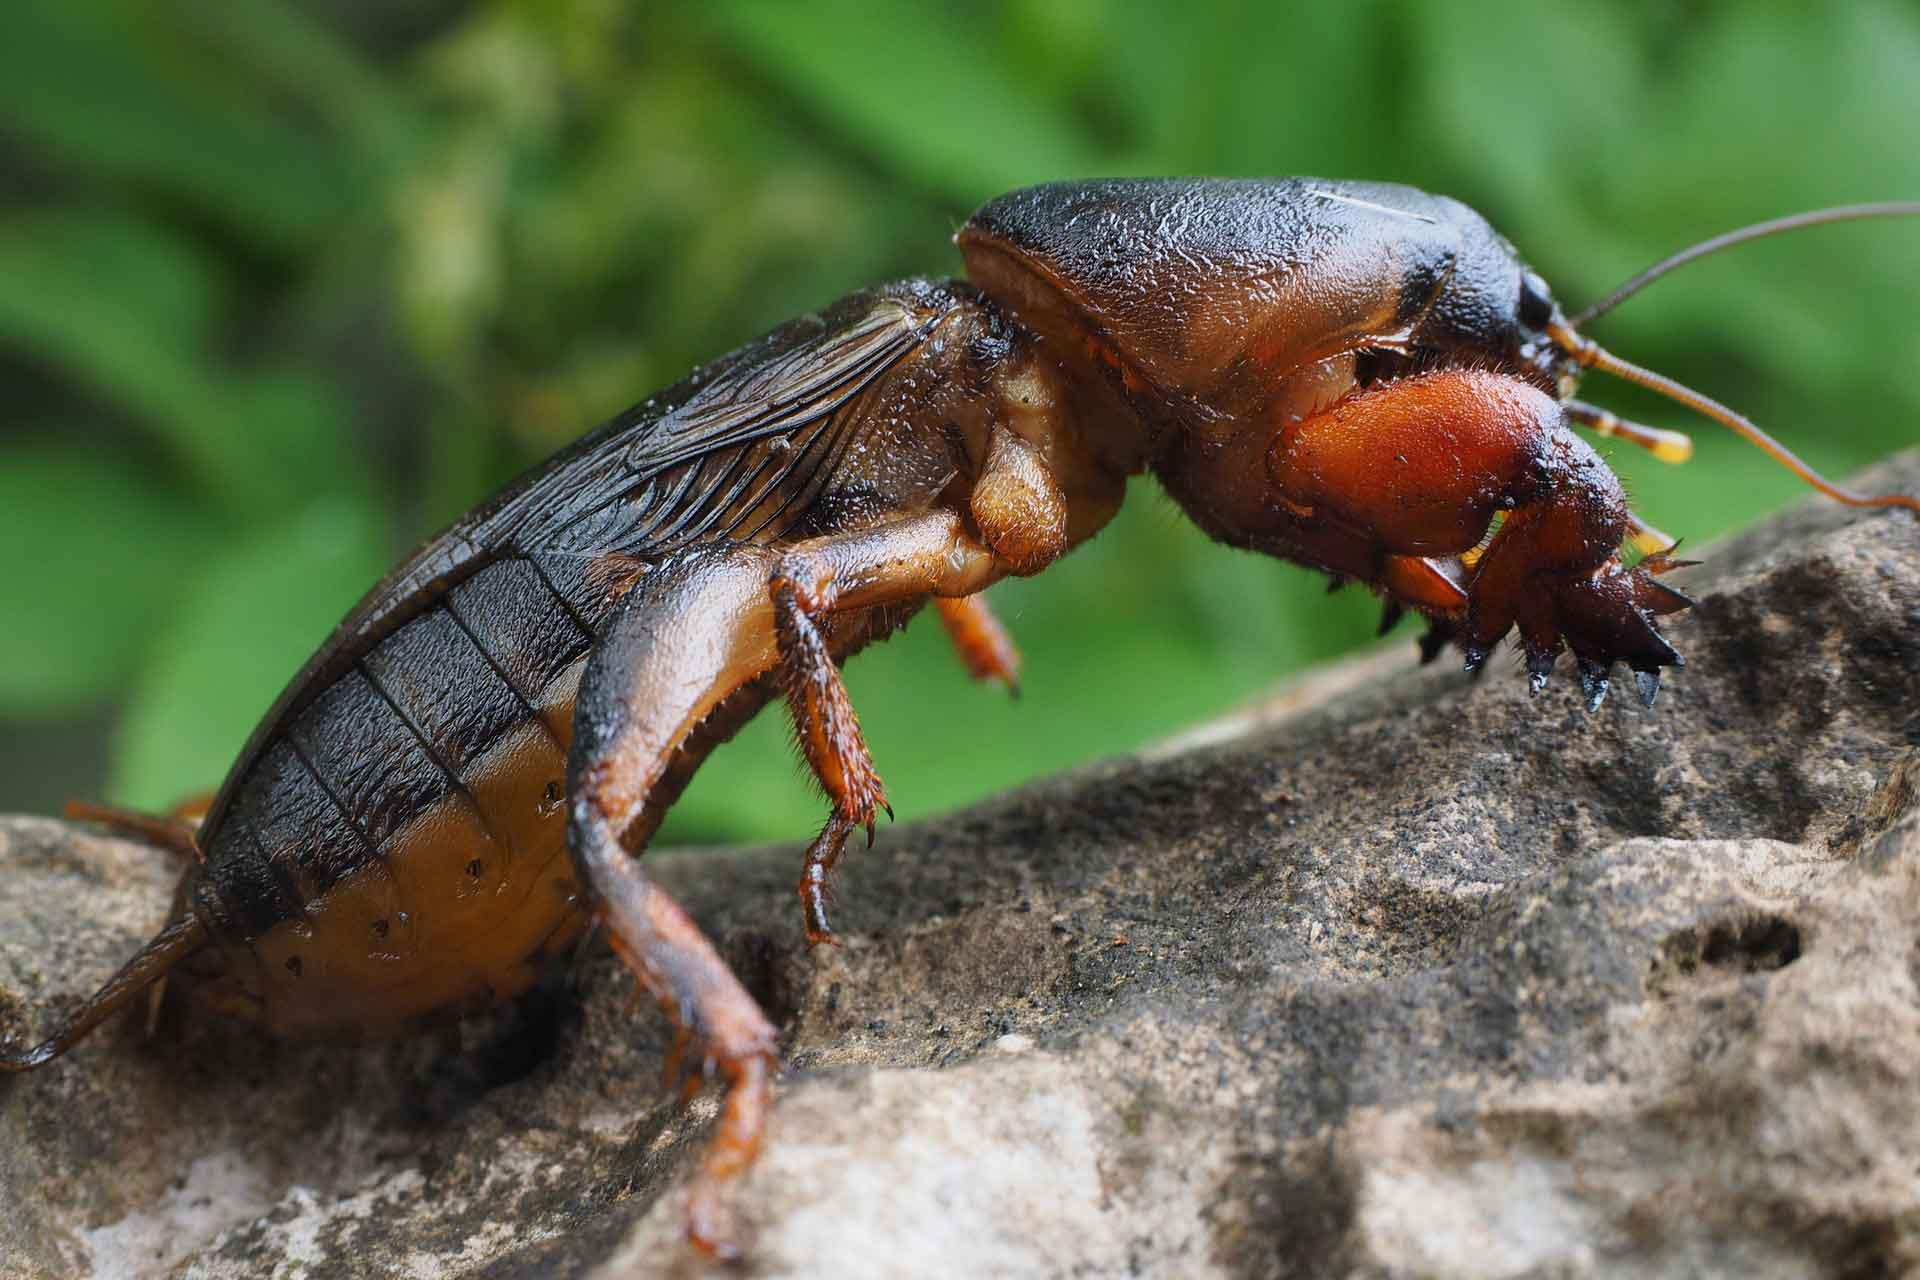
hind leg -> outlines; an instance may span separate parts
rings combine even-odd
[[[140,811],[70,799],[65,806],[65,814],[69,819],[100,824],[118,833],[164,849],[190,864],[204,862],[204,853],[198,844],[198,830],[212,799],[211,794],[199,794],[182,801],[164,814],[151,814]]]
[[[646,875],[638,860],[628,855],[589,799],[583,810],[590,816],[571,830],[579,864],[590,873],[596,900],[596,917],[606,928],[614,951],[676,1026],[676,1046],[670,1066],[687,1070],[689,1083],[718,1078],[726,1088],[719,1121],[692,1185],[686,1210],[687,1234],[694,1246],[723,1260],[739,1257],[741,1229],[729,1216],[730,1187],[757,1158],[772,1103],[772,1087],[778,1064],[775,1030],[684,909]]]
[[[725,1087],[718,1127],[691,1183],[685,1222],[691,1243],[715,1257],[738,1257],[741,1234],[726,1212],[729,1190],[758,1153],[770,1105],[777,1055],[774,1028],[684,910],[649,878],[621,841],[643,838],[657,823],[666,793],[677,790],[673,768],[681,752],[722,702],[759,679],[777,660],[765,590],[770,557],[758,549],[722,547],[644,576],[617,607],[590,656],[579,690],[568,766],[569,846],[596,921],[604,928],[616,953],[665,1013],[676,1031],[676,1059],[685,1054]]]

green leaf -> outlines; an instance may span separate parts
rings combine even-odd
[[[297,95],[305,106],[330,122],[336,133],[356,139],[361,152],[378,157],[385,165],[397,165],[409,151],[420,125],[397,80],[385,78],[326,26],[284,0],[252,0],[242,4],[184,5],[170,15],[172,23],[218,51],[238,80],[257,81],[261,90],[282,90]]]
[[[380,578],[391,560],[380,522],[364,504],[332,500],[315,503],[213,559],[202,573],[180,583],[179,614],[159,635],[113,744],[109,793],[117,802],[150,808],[170,805],[182,796],[218,785],[254,726],[287,682],[359,597]]]
[[[349,476],[343,411],[317,381],[292,384],[268,374],[237,382],[207,358],[212,314],[224,299],[225,283],[215,264],[153,223],[82,209],[57,209],[19,215],[0,224],[0,341],[33,354],[68,375],[82,388],[116,403],[201,485],[207,495],[229,514],[275,513],[318,483]]]
[[[1392,24],[1383,0],[1362,0],[1338,6],[1290,8],[1283,19],[1259,0],[1236,0],[1208,6],[1124,5],[1074,15],[1095,25],[1103,41],[1101,93],[1130,124],[1141,145],[1121,168],[1135,172],[1244,174],[1252,176],[1405,177],[1391,162],[1404,127],[1399,110],[1406,86],[1370,71],[1387,63]]]
[[[830,0],[805,6],[756,0],[713,7],[710,20],[767,75],[800,97],[849,138],[861,143],[892,169],[929,189],[976,201],[1010,188],[1044,180],[1091,175],[1101,167],[1101,153],[1045,93],[1011,74],[1000,52],[961,11],[872,5],[855,0]]]
[[[110,180],[134,180],[191,203],[246,240],[287,248],[307,240],[343,207],[351,187],[337,149],[278,118],[257,93],[243,102],[221,102],[213,86],[232,69],[212,60],[160,55],[162,41],[123,14],[74,1],[8,5],[5,39],[0,40],[0,124],[60,171]]]
[[[253,477],[257,503],[277,514],[310,497],[322,495],[360,499],[372,493],[371,463],[364,457],[365,441],[351,428],[352,408],[344,391],[326,381],[317,370],[292,368],[256,371],[229,380],[227,399],[247,438],[245,455],[258,470]]]
[[[0,630],[0,710],[10,714],[49,714],[100,700],[122,684],[150,643],[152,631],[177,599],[178,589],[215,545],[216,529],[205,515],[144,475],[128,460],[44,438],[29,438],[0,448],[0,548],[5,548],[4,615],[10,624]]]
[[[1629,24],[1618,9],[1566,0],[1538,0],[1502,10],[1497,20],[1474,21],[1457,6],[1405,3],[1400,8],[1411,56],[1407,72],[1415,89],[1408,122],[1435,156],[1411,155],[1417,168],[1401,180],[1454,187],[1447,170],[1468,176],[1469,188],[1449,191],[1463,199],[1495,205],[1480,210],[1498,220],[1565,218],[1581,197],[1577,179],[1612,134],[1637,124],[1636,68]]]

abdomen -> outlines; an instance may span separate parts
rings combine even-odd
[[[532,559],[508,559],[487,566],[371,646],[276,726],[228,788],[233,798],[202,836],[208,859],[191,884],[192,904],[217,941],[206,993],[217,1005],[282,1035],[363,1037],[395,1033],[435,1012],[475,1007],[524,990],[548,956],[572,943],[584,923],[564,838],[564,778],[573,702],[595,623]]]

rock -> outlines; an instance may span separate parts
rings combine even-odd
[[[767,1153],[742,1190],[760,1237],[745,1274],[771,1276],[1888,1275],[1920,1265],[1920,526],[1910,515],[1813,505],[1721,545],[1684,585],[1701,603],[1669,628],[1688,660],[1649,714],[1621,692],[1590,717],[1566,677],[1532,701],[1517,671],[1478,680],[1376,655],[1338,666],[1172,747],[1045,781],[972,811],[887,832],[842,878],[843,949],[809,956],[800,939],[794,848],[649,856],[785,1028],[788,1068]],[[677,1186],[712,1117],[711,1099],[676,1110],[658,1083],[664,1030],[603,954],[573,983],[433,1038],[358,1048],[289,1046],[174,1012],[150,1038],[136,1022],[106,1029],[56,1068],[0,1082],[0,1274],[549,1276],[703,1273],[677,1242]],[[89,989],[163,919],[172,879],[162,856],[47,820],[0,823],[0,1024],[23,1030]],[[1910,454],[1864,483],[1920,491],[1920,455]]]

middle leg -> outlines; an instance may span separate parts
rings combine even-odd
[[[939,508],[863,530],[831,535],[792,547],[782,555],[769,581],[780,657],[798,740],[833,806],[826,826],[809,850],[800,887],[809,942],[832,940],[827,914],[827,881],[853,827],[866,826],[871,841],[875,809],[885,805],[884,793],[818,621],[834,613],[926,598],[957,601],[972,597],[1002,576],[1037,574],[1068,547],[1069,504],[1056,479],[1034,446],[1003,425],[995,425],[983,466],[969,489],[967,515]],[[1012,681],[1013,652],[983,604],[950,606],[943,611],[963,652],[978,672],[987,666]]]
[[[1011,638],[982,595],[936,599],[935,604],[952,643],[971,676],[976,680],[1000,682],[1016,699],[1019,694],[1019,654]]]
[[[833,940],[827,914],[829,877],[852,830],[865,826],[871,841],[877,812],[886,807],[885,794],[835,661],[826,629],[832,615],[931,596],[953,598],[973,595],[1005,572],[991,548],[974,535],[956,512],[937,510],[859,531],[828,536],[797,545],[781,555],[769,579],[782,678],[799,746],[832,806],[827,822],[807,851],[799,889],[808,941],[815,944]]]

